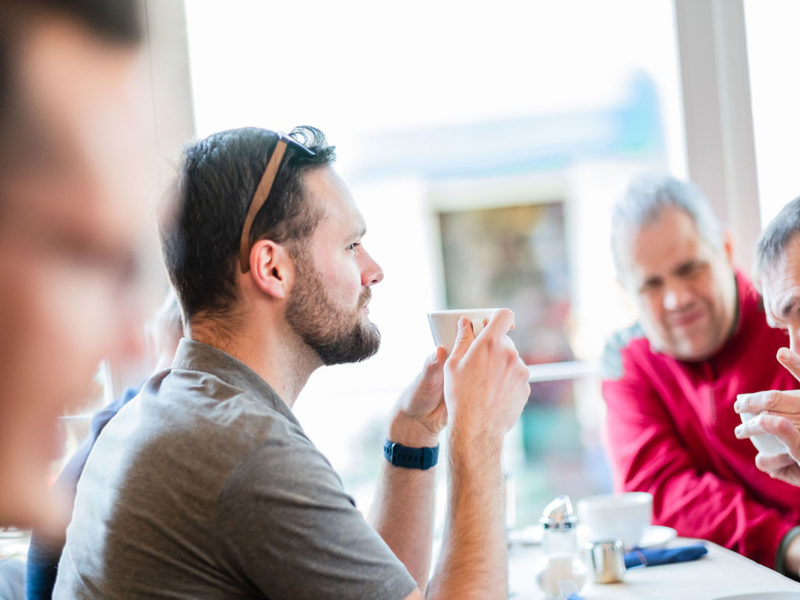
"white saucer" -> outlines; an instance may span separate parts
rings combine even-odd
[[[714,598],[713,600],[800,600],[800,593],[794,592],[756,592],[752,593],[740,594]]]
[[[539,524],[535,524],[519,529],[509,531],[508,536],[508,545],[534,546],[542,543],[543,527]]]
[[[654,526],[654,525],[647,528],[639,545],[642,548],[651,548],[663,546],[677,537],[677,533],[674,528],[663,526]]]
[[[653,548],[663,546],[677,537],[677,533],[675,529],[670,527],[652,525],[647,527],[643,536],[638,546],[640,548]],[[584,525],[579,525],[577,531],[578,537],[584,540],[589,540],[591,536],[588,531],[588,528]]]
[[[639,546],[641,548],[651,548],[663,546],[678,536],[676,530],[670,527],[660,526],[649,526],[646,530]],[[537,524],[520,529],[510,531],[508,535],[508,541],[509,545],[516,545],[529,546],[541,544],[543,531],[541,525]],[[586,526],[579,526],[577,532],[579,538],[586,540],[588,538]]]

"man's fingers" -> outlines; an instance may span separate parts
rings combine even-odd
[[[800,413],[800,390],[785,391],[771,390],[747,394],[739,394],[734,404],[734,411],[740,414],[746,413],[755,414],[765,411],[790,415]]]
[[[459,359],[464,355],[475,338],[471,321],[467,317],[461,316],[458,321],[458,331],[452,352],[451,351],[450,359]]]
[[[800,460],[800,432],[791,421],[785,418],[773,415],[766,415],[762,423],[762,427],[766,432],[776,436],[779,441],[784,444],[789,454],[796,460]]]
[[[437,347],[434,353],[428,356],[425,361],[423,368],[414,385],[418,388],[422,389],[426,389],[432,386],[441,386],[441,375],[443,371],[443,366],[448,354],[445,349],[441,347]]]
[[[797,353],[785,347],[780,349],[777,354],[777,360],[800,382],[800,355]]]
[[[437,347],[435,355],[434,364],[443,364],[447,358],[447,354],[446,350],[442,347]]]
[[[792,422],[782,416],[763,412],[743,423],[735,428],[736,437],[741,439],[750,437],[756,435],[769,434],[774,435],[789,442],[800,441],[800,434]]]
[[[461,358],[467,351],[472,342],[478,337],[494,337],[501,338],[507,334],[514,326],[514,313],[508,309],[500,309],[494,313],[478,336],[475,336],[471,321],[465,317],[460,317],[458,323],[458,333],[451,356],[451,358]]]
[[[769,473],[776,473],[796,463],[794,460],[789,454],[785,453],[774,455],[770,455],[759,453],[756,457],[756,466],[762,471]]]
[[[761,429],[765,432],[773,435],[790,438],[794,439],[795,436],[800,436],[795,426],[785,417],[768,413],[761,413],[756,419],[760,420]]]
[[[440,367],[445,361],[447,357],[447,352],[443,347],[439,346],[434,352],[426,358],[424,365],[424,370],[429,371],[432,369]]]
[[[795,486],[800,486],[800,467],[795,463],[776,472],[767,472],[773,478],[784,481]]]
[[[735,434],[738,439],[746,439],[756,435],[761,435],[766,433],[762,426],[762,422],[765,415],[762,413],[743,423],[737,426],[734,431]]]
[[[514,315],[512,311],[508,309],[500,309],[495,312],[480,335],[490,336],[494,336],[499,338],[507,334],[514,327]]]
[[[784,417],[767,413],[762,413],[735,428],[735,436],[740,439],[748,438],[753,436],[767,434],[774,435],[785,447],[789,455],[795,459],[800,460],[800,433],[793,423]]]

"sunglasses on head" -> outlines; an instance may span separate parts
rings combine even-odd
[[[243,227],[240,242],[240,263],[242,274],[250,270],[249,258],[251,246],[249,238],[252,224],[256,216],[267,200],[282,162],[287,146],[295,148],[309,156],[314,156],[314,152],[289,135],[277,132],[278,140],[251,201]]]

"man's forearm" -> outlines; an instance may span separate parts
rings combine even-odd
[[[375,496],[370,512],[370,522],[417,582],[420,589],[424,591],[430,570],[435,502],[435,476],[438,466],[425,470],[396,467],[384,461]],[[437,445],[438,439],[436,435],[420,430],[402,418],[394,418],[388,434],[389,440],[411,447],[431,447]]]
[[[438,600],[444,598],[475,599],[507,598],[507,550],[505,532],[503,477],[501,462],[501,444],[470,448],[460,448],[455,440],[450,446],[449,459],[449,510],[443,541],[435,573],[427,597]]]
[[[387,461],[382,470],[375,498],[370,513],[370,520],[373,526],[415,579],[420,589],[425,590],[430,569],[434,512],[435,478],[436,467],[423,471],[392,466]]]
[[[504,491],[501,458],[504,436],[517,420],[530,393],[529,372],[507,334],[513,326],[513,312],[500,308],[475,338],[473,328],[465,317],[459,319],[456,343],[444,366],[443,397],[438,423],[443,423],[445,414],[450,425],[448,444],[448,515],[437,567],[427,593],[427,598],[468,600],[507,599],[508,584],[504,507]],[[415,591],[406,600],[418,600],[419,592]],[[443,349],[438,348],[437,359],[441,357]],[[428,428],[437,433],[441,427]]]

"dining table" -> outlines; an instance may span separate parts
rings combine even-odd
[[[769,594],[762,597],[780,600],[800,600],[800,583],[755,562],[735,552],[708,541],[680,537],[668,543],[667,547],[677,547],[703,543],[708,548],[708,554],[697,560],[664,565],[631,568],[625,571],[622,583],[605,584],[589,581],[579,593],[584,600],[727,600],[739,595],[748,600],[760,597],[751,594]],[[546,560],[538,544],[511,544],[509,548],[509,599],[514,600],[544,600],[546,596],[536,583],[536,575],[544,567]]]

